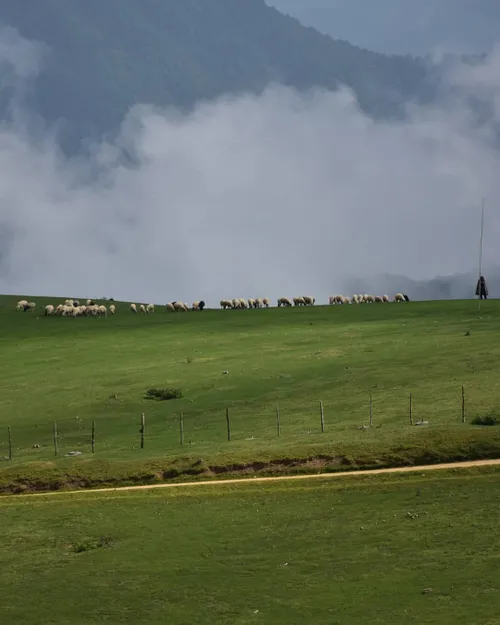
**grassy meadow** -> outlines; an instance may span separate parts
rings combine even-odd
[[[0,595],[3,622],[36,625],[40,623],[86,625],[106,623],[162,624],[261,624],[390,625],[410,624],[427,625],[496,625],[500,611],[500,537],[497,530],[500,495],[500,470],[492,468],[476,470],[437,471],[419,474],[344,477],[264,484],[258,483],[182,487],[145,491],[65,494],[4,497],[0,499]]]
[[[19,297],[4,296],[0,298],[0,458],[8,457],[8,425],[12,433],[12,461],[0,463],[0,486],[19,475],[42,470],[83,475],[95,471],[107,476],[123,474],[143,482],[176,475],[162,472],[166,466],[220,466],[247,463],[323,457],[326,464],[357,465],[396,464],[408,461],[408,448],[413,461],[439,460],[500,455],[500,435],[496,427],[471,426],[473,417],[494,414],[499,410],[500,301],[484,301],[480,315],[476,301],[421,302],[305,308],[168,313],[158,306],[154,315],[131,314],[127,303],[116,303],[117,315],[106,318],[43,317],[45,303],[59,304],[61,298],[35,298],[37,310],[25,313],[14,310]],[[146,390],[153,387],[181,389],[183,397],[167,401],[146,400]],[[140,416],[146,414],[145,447],[140,449]],[[409,425],[409,392],[413,398],[413,421],[428,421],[423,426]],[[461,389],[464,384],[467,423],[461,424]],[[92,421],[96,424],[96,453],[92,456],[90,444]],[[58,457],[54,456],[53,423],[58,426]],[[324,405],[325,433],[320,430],[319,401]],[[369,426],[369,394],[372,393],[373,427]],[[181,447],[179,413],[183,413],[184,443]],[[227,439],[226,407],[230,415],[231,443]],[[277,435],[276,404],[280,411],[281,433]],[[69,451],[83,452],[78,458],[64,458]]]

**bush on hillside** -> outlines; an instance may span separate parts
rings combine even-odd
[[[147,390],[146,399],[167,400],[181,398],[182,396],[182,390],[175,388],[151,388]]]
[[[476,425],[487,426],[493,426],[498,424],[498,421],[496,416],[492,415],[487,415],[483,416],[479,416],[475,418],[472,420],[472,424]]]

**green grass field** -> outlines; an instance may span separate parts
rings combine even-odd
[[[210,468],[273,461],[282,467],[291,459],[323,456],[325,465],[395,464],[410,461],[477,457],[500,455],[500,428],[474,426],[469,423],[474,416],[497,413],[499,407],[500,301],[486,301],[479,316],[476,301],[465,301],[232,311],[206,310],[201,313],[167,313],[163,307],[153,315],[133,315],[125,303],[117,303],[117,315],[106,319],[43,317],[43,305],[62,301],[56,298],[37,298],[36,312],[15,312],[16,297],[0,297],[0,458],[8,455],[7,425],[12,427],[13,462],[4,462],[0,474],[0,487],[18,475],[33,475],[40,471],[90,476],[84,483],[107,481],[114,475],[145,481],[172,476],[197,462],[206,474]],[[160,402],[144,399],[148,387],[177,387],[184,393],[181,399]],[[409,393],[413,393],[413,419],[428,421],[427,426],[409,426]],[[461,385],[465,387],[467,424],[461,424]],[[145,449],[140,449],[140,413],[146,417]],[[373,429],[359,429],[369,422],[369,393],[373,398]],[[92,457],[90,444],[92,420],[96,425],[96,453]],[[320,432],[319,400],[325,405],[325,433]],[[54,459],[53,422],[57,422],[59,455]],[[179,413],[184,414],[184,445],[180,446]],[[229,409],[232,441],[227,440],[225,408]],[[276,403],[280,408],[281,436],[277,436]],[[80,458],[64,458],[66,452],[82,451]]]
[[[500,472],[497,468],[386,476],[346,477],[265,484],[226,485],[101,494],[93,493],[3,497],[0,501],[0,592],[3,623],[88,625],[96,623],[174,624],[271,624],[414,625],[496,625],[500,611],[500,579],[498,519]]]

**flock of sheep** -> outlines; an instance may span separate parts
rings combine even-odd
[[[104,305],[95,304],[93,300],[88,299],[84,305],[77,300],[68,299],[56,306],[49,304],[45,306],[44,313],[47,317],[49,315],[79,317],[84,316],[107,317],[108,312],[113,316],[116,311],[115,304],[110,304],[109,308]],[[351,297],[346,297],[342,295],[329,296],[329,305],[357,304],[366,303],[387,303],[391,301],[387,295],[377,296],[366,294],[356,294]],[[243,299],[236,299],[229,300],[220,300],[220,308],[225,309],[269,308],[270,304],[269,298]],[[302,296],[292,298],[282,297],[277,300],[277,307],[308,306],[315,306],[316,298],[309,296]],[[179,300],[166,304],[167,311],[173,312],[202,311],[205,307],[205,301],[194,301],[191,307]],[[131,303],[130,308],[131,313],[154,314],[155,310],[154,304],[140,304],[138,309],[137,304]],[[17,304],[16,309],[26,311],[36,309],[36,303],[21,299]],[[409,301],[408,295],[398,292],[394,297],[393,302],[405,302]]]

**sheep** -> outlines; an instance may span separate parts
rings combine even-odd
[[[176,302],[178,301],[174,302],[173,303],[174,309],[177,311],[187,311],[188,309],[186,305],[182,302]]]
[[[375,299],[373,295],[364,294],[364,301],[367,303],[374,303],[375,301]]]
[[[220,305],[223,310],[232,308],[232,301],[230,300],[225,299],[220,301]]]
[[[86,304],[86,306],[90,306],[94,305],[94,301],[91,299],[87,299]]]
[[[45,306],[45,310],[44,314],[45,316],[49,315],[53,315],[55,310],[53,305],[50,304]]]
[[[174,312],[175,310],[174,305],[171,303],[167,303],[166,306],[167,311]]]
[[[113,304],[109,306],[109,310],[112,315],[115,315],[116,308],[114,304]]]
[[[375,303],[383,303],[383,298],[380,296],[375,296],[374,301],[375,299]]]
[[[382,300],[384,303],[388,303],[390,301],[388,296],[389,295],[385,294],[382,296]]]
[[[394,297],[394,301],[397,302],[404,302],[405,300],[404,295],[401,293],[397,293]]]
[[[66,301],[65,299],[64,305],[69,306],[73,306],[73,300],[71,299],[67,299]]]
[[[25,310],[25,306],[29,305],[27,300],[21,300],[19,301],[18,301],[16,306],[16,310]]]
[[[269,308],[270,304],[270,299],[266,297],[262,299],[262,303],[264,307]]]
[[[154,314],[154,304],[151,303],[146,306],[146,312],[147,314],[151,313]]]
[[[248,308],[254,308],[256,307],[256,303],[255,299],[249,299],[247,300]]]
[[[240,306],[242,309],[246,309],[248,306],[247,301],[245,299],[241,298],[239,299],[240,305]]]
[[[131,312],[136,313],[137,313],[137,307],[135,303],[131,303],[133,304],[130,304],[130,308]]]
[[[101,304],[98,308],[98,316],[103,316],[107,317],[107,310],[106,306],[102,305]]]
[[[198,309],[199,311],[203,311],[206,305],[204,301],[202,299],[199,303]]]
[[[282,297],[277,300],[278,307],[284,306],[287,307],[291,307],[292,305],[292,303],[289,298],[283,297]]]
[[[403,296],[406,302],[409,302],[410,300],[407,294],[403,294]]]
[[[232,307],[233,309],[237,309],[241,308],[241,304],[238,298],[233,298],[232,303]]]
[[[302,298],[304,301],[306,306],[311,306],[315,304],[315,298],[311,296],[305,296]]]
[[[295,297],[294,296],[293,301],[294,306],[305,306],[306,304],[304,297]]]
[[[256,298],[255,301],[255,308],[262,308],[263,306],[263,302],[262,298]]]
[[[147,314],[146,308],[144,304],[140,304],[140,309],[139,307],[140,313],[145,314]]]

